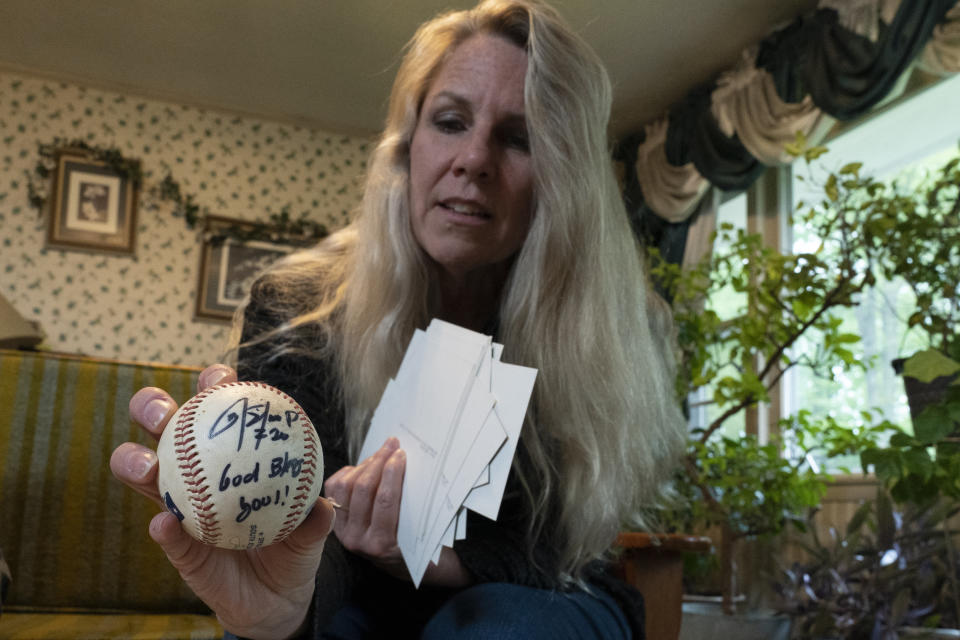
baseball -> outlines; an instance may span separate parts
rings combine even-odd
[[[323,480],[322,448],[314,427],[300,406],[284,392],[265,384],[256,382],[232,382],[210,387],[183,404],[170,419],[160,439],[157,451],[160,496],[168,510],[177,516],[186,531],[200,542],[228,549],[252,549],[281,541],[301,523],[318,498]]]

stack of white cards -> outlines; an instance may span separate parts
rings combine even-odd
[[[425,331],[417,330],[410,343],[396,377],[388,383],[372,421],[359,458],[363,460],[373,454],[391,435],[398,438],[407,458],[399,516],[398,543],[413,582],[418,587],[430,561],[437,563],[443,546],[452,547],[455,540],[466,537],[466,507],[495,521],[536,376],[537,370],[503,363],[499,359],[503,347],[487,336],[435,319]]]

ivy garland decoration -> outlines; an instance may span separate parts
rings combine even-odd
[[[160,183],[157,194],[161,199],[174,202],[174,215],[185,219],[188,228],[193,229],[199,225],[207,231],[215,226],[216,230],[207,238],[213,246],[221,245],[227,238],[240,242],[261,241],[305,246],[325,237],[330,234],[324,224],[307,219],[304,213],[298,218],[293,218],[290,213],[290,205],[285,205],[279,213],[270,213],[267,221],[244,221],[240,224],[223,225],[219,223],[212,225],[205,223],[211,216],[208,209],[197,204],[192,194],[185,194],[169,172]]]
[[[55,138],[51,144],[38,144],[39,159],[34,172],[41,182],[48,182],[56,169],[57,159],[61,152],[71,150],[105,164],[113,171],[132,184],[138,190],[142,185],[144,175],[139,161],[125,158],[118,149],[97,147],[79,139],[70,140]],[[28,198],[29,204],[42,213],[47,202],[47,195],[43,189],[38,187],[32,174],[27,174]]]
[[[76,151],[92,159],[103,163],[122,178],[129,181],[139,192],[143,185],[145,177],[140,161],[126,158],[118,148],[93,146],[84,140],[56,138],[49,144],[38,143],[39,159],[32,174],[27,174],[28,202],[42,214],[46,206],[48,193],[36,183],[48,184],[56,169],[58,156],[65,151]],[[290,205],[285,205],[279,213],[271,213],[266,221],[245,221],[241,224],[215,225],[216,230],[208,239],[213,245],[221,244],[229,238],[240,242],[261,241],[305,246],[326,237],[329,233],[325,225],[308,219],[305,212],[298,219],[290,215]],[[160,183],[149,188],[148,192],[161,200],[173,202],[173,216],[184,218],[187,227],[192,230],[198,227],[207,230],[214,226],[206,223],[211,216],[208,208],[198,204],[192,194],[185,194],[178,183],[169,171]]]

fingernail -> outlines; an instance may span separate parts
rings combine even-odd
[[[224,379],[231,371],[225,367],[214,367],[207,370],[202,383],[204,387],[214,386]]]
[[[146,421],[146,426],[152,430],[156,430],[163,419],[170,411],[175,406],[170,400],[162,398],[157,398],[148,402],[144,410],[144,417]]]
[[[152,452],[139,452],[127,456],[126,463],[128,471],[131,477],[135,479],[143,479],[157,462],[156,455]]]
[[[387,439],[386,443],[387,447],[391,449],[395,449],[399,448],[400,444],[398,438],[392,436]]]

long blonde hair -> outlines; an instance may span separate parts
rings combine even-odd
[[[525,111],[535,178],[536,206],[528,235],[512,266],[501,295],[498,340],[504,344],[503,359],[540,370],[526,420],[514,469],[525,491],[532,516],[528,536],[531,546],[549,534],[559,549],[559,579],[577,579],[585,564],[607,552],[618,530],[628,522],[637,527],[642,510],[652,504],[682,449],[685,425],[675,400],[670,354],[671,336],[651,328],[669,326],[647,283],[642,254],[633,237],[613,173],[606,135],[612,93],[607,73],[593,51],[567,27],[553,9],[537,0],[485,0],[472,10],[444,14],[422,25],[409,44],[392,90],[384,133],[372,156],[362,206],[356,221],[314,249],[296,255],[276,266],[259,284],[254,296],[268,294],[288,307],[274,310],[290,320],[265,336],[273,347],[273,358],[290,351],[297,342],[286,337],[309,327],[316,351],[334,355],[339,366],[348,444],[353,457],[358,452],[372,414],[416,327],[425,327],[431,316],[433,268],[412,235],[408,212],[409,148],[422,103],[433,78],[455,47],[478,32],[500,35],[527,50]]]

